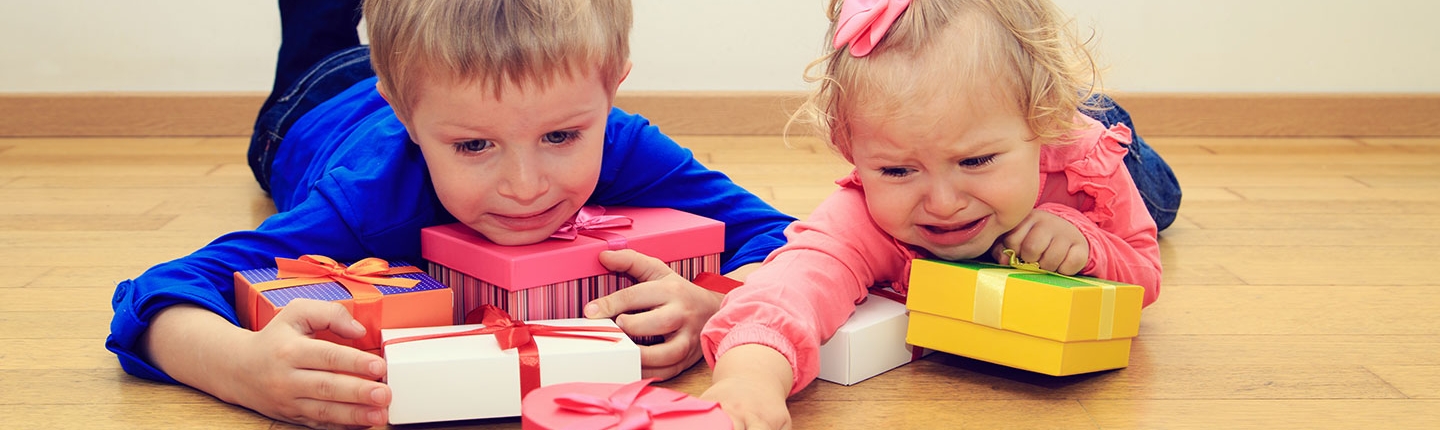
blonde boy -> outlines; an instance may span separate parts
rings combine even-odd
[[[672,207],[726,222],[725,272],[759,260],[783,243],[782,229],[792,220],[708,168],[642,118],[611,107],[616,90],[628,72],[629,1],[622,0],[369,0],[364,5],[372,46],[343,49],[319,62],[265,105],[251,150],[252,167],[278,210],[255,229],[227,234],[186,257],[158,265],[116,287],[112,332],[106,342],[128,372],[145,378],[183,383],[279,420],[314,426],[385,425],[390,392],[382,382],[386,365],[381,357],[312,338],[325,329],[346,337],[360,337],[365,331],[339,304],[301,300],[288,305],[266,328],[255,333],[235,326],[230,275],[237,270],[273,265],[273,257],[320,253],[344,262],[370,256],[419,262],[419,229],[459,220],[497,243],[512,245],[542,241],[585,204]],[[680,278],[655,259],[629,251],[603,253],[602,263],[643,283],[587,305],[587,317],[613,317],[631,336],[664,335],[666,343],[643,348],[645,375],[670,378],[699,360],[698,332],[721,298]],[[281,2],[285,49],[311,42],[290,40],[291,32],[328,24],[301,20],[309,8],[335,8],[333,2]]]

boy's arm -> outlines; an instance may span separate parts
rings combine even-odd
[[[780,212],[721,173],[707,168],[695,159],[691,151],[679,145],[642,117],[625,113],[617,109],[612,112],[607,131],[605,160],[599,185],[592,199],[597,204],[672,208],[711,218],[725,223],[726,242],[722,272],[729,273],[744,265],[761,261],[772,251],[785,243],[784,230],[795,218]]]
[[[226,402],[241,405],[276,419],[316,427],[333,424],[378,426],[386,423],[390,390],[380,380],[385,374],[384,360],[372,354],[311,337],[318,331],[329,330],[346,338],[359,338],[366,330],[338,303],[296,299],[287,305],[262,331],[254,332],[238,327],[211,311],[188,304],[174,305],[159,311],[140,340],[139,351],[178,381],[212,395]]]
[[[417,244],[369,240],[361,241],[349,226],[365,224],[359,219],[347,219],[342,213],[366,214],[348,205],[349,201],[328,178],[320,182],[300,205],[272,216],[254,230],[229,233],[184,258],[158,265],[135,279],[118,285],[115,297],[115,315],[106,347],[116,353],[125,369],[134,375],[165,381],[177,381],[280,420],[309,425],[341,423],[383,425],[384,405],[388,403],[388,389],[373,380],[383,374],[383,360],[355,349],[312,338],[311,334],[327,328],[343,336],[363,334],[343,307],[332,303],[296,301],[286,306],[264,330],[255,333],[237,326],[233,303],[234,271],[275,265],[274,256],[292,258],[305,254],[323,254],[344,262],[364,257],[380,249],[391,255],[418,254],[418,227],[408,234]],[[408,230],[396,227],[385,231]]]

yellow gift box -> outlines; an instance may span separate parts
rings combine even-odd
[[[919,259],[912,261],[907,306],[910,312],[907,343],[980,360],[1054,376],[1064,376],[1127,367],[1132,337],[1137,336],[1144,288],[1087,277],[1057,275],[1020,262],[1012,257],[1013,266]]]

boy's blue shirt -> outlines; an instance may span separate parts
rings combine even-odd
[[[124,370],[139,377],[171,382],[175,381],[139,356],[138,340],[155,314],[167,306],[190,303],[237,322],[233,303],[234,271],[275,265],[274,258],[318,254],[349,262],[371,256],[420,263],[419,229],[455,221],[438,201],[420,152],[390,108],[376,91],[373,77],[361,82],[312,110],[294,124],[277,153],[270,185],[277,212],[253,230],[228,233],[186,257],[154,266],[136,278],[119,283],[113,298],[114,315],[106,346],[118,356]],[[784,243],[783,230],[794,218],[780,213],[718,172],[706,169],[691,154],[642,118],[614,108],[610,113],[599,182],[588,204],[674,208],[725,222],[726,250],[722,255],[723,273],[760,260]]]

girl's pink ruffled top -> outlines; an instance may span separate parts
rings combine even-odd
[[[720,408],[718,403],[698,399],[677,391],[647,385],[654,379],[643,379],[629,384],[597,383],[563,383],[542,387],[526,395],[522,403],[522,428],[537,430],[588,430],[607,429],[628,430],[651,429],[659,430],[670,429],[732,429],[732,421]]]

